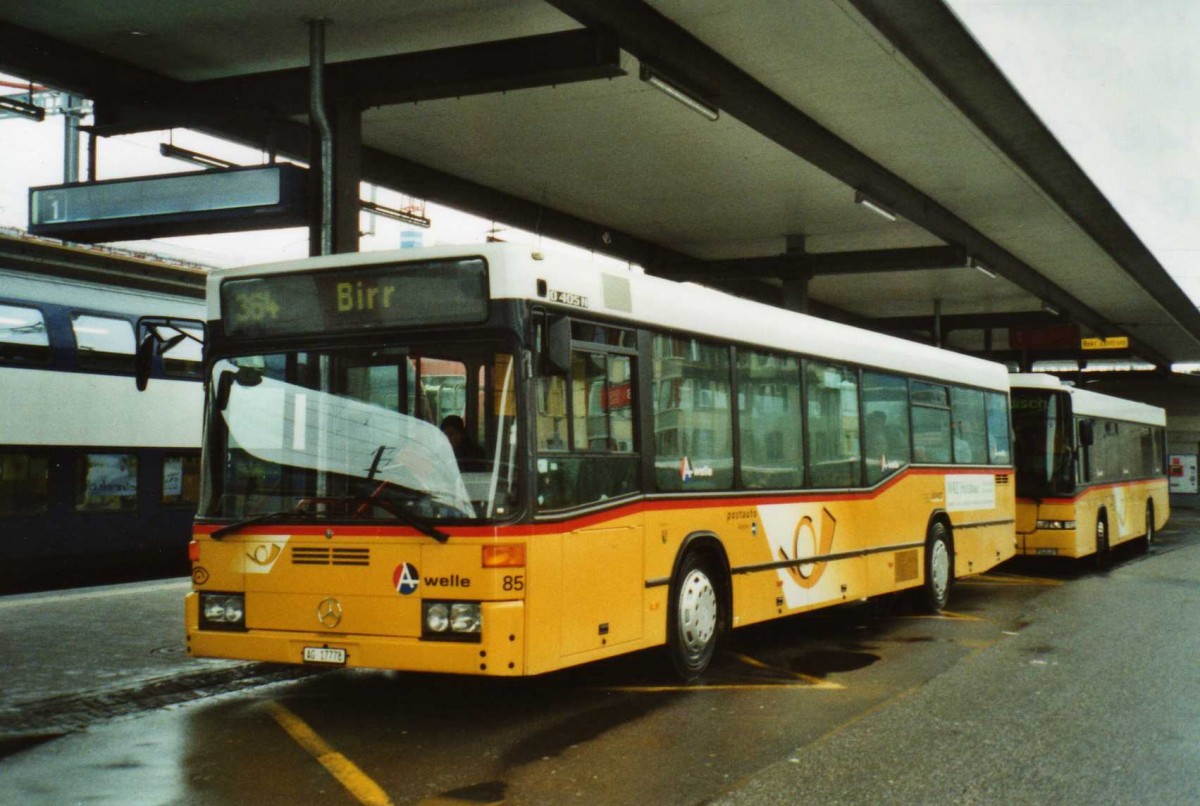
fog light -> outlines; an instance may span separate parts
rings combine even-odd
[[[427,629],[431,632],[436,633],[442,633],[446,632],[450,625],[449,609],[447,605],[443,603],[431,603],[426,606],[425,624]]]
[[[481,618],[480,605],[476,603],[453,603],[450,609],[450,629],[456,633],[481,633]]]

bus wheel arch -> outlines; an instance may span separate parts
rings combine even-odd
[[[921,587],[917,589],[919,603],[923,609],[933,613],[939,613],[946,607],[955,577],[954,569],[955,551],[952,525],[947,514],[943,510],[932,514],[927,527],[924,557],[924,580]]]
[[[677,554],[669,588],[667,615],[667,648],[676,671],[685,682],[692,682],[701,676],[713,658],[718,643],[730,629],[732,608],[732,588],[728,560],[718,537],[710,532],[699,532],[688,536]]]

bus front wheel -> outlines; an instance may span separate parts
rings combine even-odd
[[[934,521],[930,527],[926,545],[925,560],[925,581],[920,590],[920,603],[925,610],[934,613],[940,613],[948,603],[953,576],[953,556],[948,529],[943,521]]]
[[[685,682],[693,682],[706,670],[715,652],[720,621],[720,599],[714,576],[710,566],[698,552],[691,552],[686,557],[676,576],[672,588],[669,616],[668,647],[674,667]]]

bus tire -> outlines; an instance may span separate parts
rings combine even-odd
[[[692,682],[699,678],[707,668],[714,655],[721,622],[721,600],[716,578],[711,565],[700,552],[690,551],[684,559],[671,586],[668,632],[668,647],[672,662],[677,672],[685,682]]]
[[[1143,538],[1139,545],[1142,551],[1147,551],[1152,546],[1155,535],[1155,526],[1154,505],[1152,500],[1148,500],[1146,510],[1145,533]]]
[[[919,590],[919,603],[924,610],[933,613],[940,613],[948,603],[953,579],[953,552],[949,531],[944,521],[938,519],[930,524],[926,543],[925,560],[925,577],[923,585]]]
[[[1094,557],[1094,561],[1097,568],[1106,568],[1109,564],[1111,557],[1111,553],[1106,512],[1102,509],[1097,519],[1096,530],[1096,549]]]

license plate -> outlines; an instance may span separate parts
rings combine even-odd
[[[317,647],[304,647],[303,652],[303,661],[311,663],[342,665],[346,664],[346,650],[339,648]]]
[[[1042,556],[1057,556],[1058,550],[1054,548],[1039,548],[1037,551],[1037,555]]]

